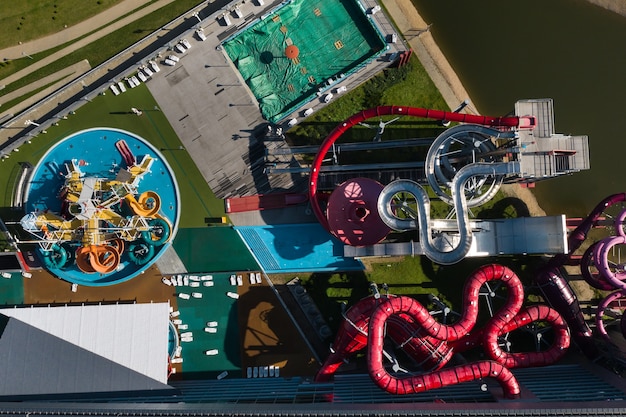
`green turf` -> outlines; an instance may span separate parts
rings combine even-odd
[[[12,2],[0,8],[0,49],[15,45],[19,42],[25,42],[63,30],[67,26],[71,26],[99,13],[122,1],[120,0],[24,0]]]
[[[1,300],[3,304],[8,306],[15,305],[24,304],[24,299],[23,278],[19,272],[17,273],[11,273],[12,278],[8,279],[0,276],[0,292],[2,296]]]
[[[1,215],[4,220],[19,218],[20,213],[8,209],[16,177],[19,171],[19,162],[27,161],[34,165],[52,145],[70,134],[84,129],[102,126],[124,129],[141,136],[160,149],[175,173],[180,189],[182,208],[182,213],[179,228],[205,226],[204,217],[220,217],[225,215],[223,201],[215,197],[187,152],[179,149],[182,145],[166,118],[151,95],[147,87],[143,84],[133,89],[127,89],[126,93],[116,96],[109,92],[104,96],[99,96],[83,106],[73,115],[69,114],[67,120],[59,120],[58,125],[49,128],[47,134],[41,134],[32,140],[31,144],[22,145],[19,152],[13,152],[9,159],[0,162],[0,193],[3,197]],[[143,110],[143,116],[137,116],[130,111],[133,107]]]
[[[237,292],[237,287],[230,285],[229,273],[213,274],[214,286],[210,287],[201,286],[197,288],[185,287],[177,287],[177,291],[191,294],[191,292],[199,292],[203,294],[203,298],[177,299],[177,303],[180,314],[179,318],[188,326],[188,330],[181,330],[180,333],[192,331],[193,335],[193,342],[181,342],[182,350],[184,377],[190,379],[215,375],[223,371],[240,372],[241,366],[241,361],[239,349],[239,336],[237,306],[236,300],[227,296],[227,292]],[[206,333],[204,329],[208,321],[218,321],[217,333]],[[218,354],[214,356],[208,356],[203,353],[211,349],[218,349]]]
[[[86,58],[93,68],[95,67],[164,25],[198,4],[198,0],[177,0],[154,12],[86,46],[65,56],[58,60],[6,86],[6,91],[0,90],[0,95],[10,92],[74,64]],[[22,58],[17,60],[0,62],[0,79],[26,67],[32,63],[49,55],[53,52],[62,48],[58,47],[52,50],[30,55],[35,59]]]
[[[227,226],[217,226],[207,227],[201,228],[190,228],[180,229],[174,241],[173,245],[186,267],[189,271],[212,271],[217,272],[230,271],[259,270],[259,266],[235,230]]]

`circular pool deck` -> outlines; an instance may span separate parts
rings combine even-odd
[[[139,164],[146,154],[155,159],[148,171],[142,175],[137,184],[137,196],[149,190],[159,194],[161,205],[158,216],[166,218],[171,226],[169,240],[164,244],[155,247],[154,255],[146,264],[138,265],[130,260],[127,250],[121,254],[118,267],[110,273],[85,273],[73,262],[69,262],[62,268],[48,268],[50,272],[62,279],[76,284],[90,286],[100,286],[111,285],[129,280],[142,273],[163,254],[172,241],[177,231],[180,215],[180,196],[175,176],[161,153],[144,139],[127,131],[111,128],[93,128],[72,134],[51,148],[41,159],[34,169],[26,195],[25,213],[40,213],[44,212],[61,213],[63,201],[58,196],[65,183],[66,167],[74,161],[86,178],[91,177],[112,180],[116,179],[121,168],[127,168],[125,160],[116,147],[117,141],[124,140]],[[80,246],[80,242],[67,242],[73,249]],[[41,249],[37,251],[42,256]]]

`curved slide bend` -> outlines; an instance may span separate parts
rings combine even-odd
[[[397,106],[381,106],[374,108],[368,109],[353,115],[340,124],[326,137],[312,163],[309,182],[309,196],[313,212],[322,226],[329,230],[328,222],[319,203],[317,192],[317,184],[322,163],[326,154],[335,142],[350,128],[363,121],[385,115],[401,115],[438,120],[446,120],[454,122],[469,123],[486,126],[506,128],[531,128],[532,122],[527,118],[514,116],[510,117],[500,117],[480,116],[420,108]]]
[[[495,377],[503,389],[506,397],[513,398],[519,396],[519,385],[508,368],[551,364],[562,357],[569,345],[569,334],[566,325],[557,312],[546,306],[534,306],[520,311],[524,296],[521,284],[516,274],[508,268],[500,265],[493,264],[481,267],[471,275],[465,285],[463,301],[463,314],[455,324],[447,325],[437,322],[423,305],[411,298],[402,296],[376,299],[369,297],[361,301],[347,312],[347,318],[334,343],[329,356],[316,376],[316,381],[328,380],[347,356],[369,344],[367,357],[370,377],[383,389],[394,394],[408,394],[487,377]],[[482,343],[490,360],[438,370],[418,376],[399,377],[389,374],[383,365],[383,341],[386,330],[396,343],[402,339],[401,348],[419,362],[425,360],[425,356],[436,357],[437,369],[445,365],[455,347],[472,347],[477,340]],[[555,332],[555,340],[548,350],[540,352],[514,353],[503,352],[498,345],[498,336],[526,325],[537,320],[544,320],[550,323]],[[472,333],[478,314],[478,299],[481,286],[489,280],[501,280],[507,287],[507,301],[487,324],[484,330]],[[404,326],[397,325],[401,318],[406,322]],[[429,345],[423,348],[425,340]],[[438,347],[434,342],[439,341]]]
[[[458,242],[452,249],[437,247],[432,236],[430,222],[430,199],[424,189],[416,182],[409,180],[397,180],[385,186],[378,198],[378,212],[383,222],[389,227],[396,230],[416,229],[414,220],[406,220],[397,218],[393,212],[392,201],[394,195],[400,192],[407,192],[413,195],[417,200],[418,221],[420,240],[425,255],[434,262],[445,265],[454,264],[464,259],[471,247],[473,237],[468,215],[468,206],[466,197],[463,191],[466,183],[471,177],[489,175],[497,177],[519,172],[519,166],[515,161],[506,163],[476,163],[467,165],[460,169],[453,179],[451,187],[453,204],[457,214]]]
[[[444,184],[452,190],[456,190],[454,182],[463,169],[459,170],[452,182],[448,179],[441,169],[446,161],[441,159],[442,155],[449,154],[449,146],[460,139],[463,135],[480,134],[486,137],[501,138],[507,138],[512,139],[518,134],[514,131],[502,131],[492,128],[480,125],[472,124],[464,124],[455,126],[447,130],[437,137],[430,147],[425,160],[426,174],[426,178],[430,186],[440,199],[449,205],[455,205],[454,195],[448,197],[439,184]],[[519,166],[517,166],[509,172],[496,176],[495,181],[496,186],[492,187],[486,192],[474,198],[467,202],[467,207],[477,207],[487,202],[493,198],[498,191],[503,178],[505,174],[519,173]],[[486,173],[479,173],[470,176],[492,174],[488,172]],[[481,144],[478,142],[474,142],[474,146]],[[491,166],[495,164],[483,164]]]
[[[156,217],[161,207],[161,199],[158,193],[151,191],[144,191],[137,200],[132,194],[128,194],[125,198],[134,214],[144,217]]]
[[[115,247],[107,245],[89,245],[78,248],[76,252],[76,264],[82,272],[89,273],[96,273],[106,274],[115,271],[119,264],[120,260],[120,254]]]
[[[569,264],[572,256],[585,240],[590,230],[598,221],[606,209],[611,206],[626,201],[626,193],[617,193],[607,197],[597,204],[587,217],[568,235],[568,254],[558,255],[551,259],[546,268],[540,271],[535,279],[548,301],[563,317],[567,321],[575,341],[587,357],[594,359],[598,357],[600,353],[592,338],[593,334],[585,320],[577,298],[567,281],[562,275],[560,269],[564,264]],[[581,268],[582,273],[588,283],[595,287],[594,282],[588,270],[588,263],[592,256],[587,252],[583,257]],[[617,229],[622,229],[621,225]]]

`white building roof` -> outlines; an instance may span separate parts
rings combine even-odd
[[[0,309],[0,313],[14,318],[80,347],[163,383],[167,383],[168,334],[169,324],[169,303],[151,303],[149,304],[115,304],[107,305],[55,306]]]

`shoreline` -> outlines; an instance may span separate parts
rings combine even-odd
[[[422,18],[411,0],[383,0],[384,5],[408,44],[422,64],[435,85],[442,95],[449,108],[454,108],[465,99],[470,99],[470,103],[465,110],[468,114],[480,114],[474,106],[470,97],[459,78],[438,46],[428,28],[428,24]],[[545,216],[546,212],[541,208],[534,194],[529,189],[516,184],[508,184],[501,187],[502,192],[507,196],[517,198],[525,203],[531,216]],[[590,1],[595,4],[608,2],[606,0]],[[626,14],[626,4],[623,10]]]

